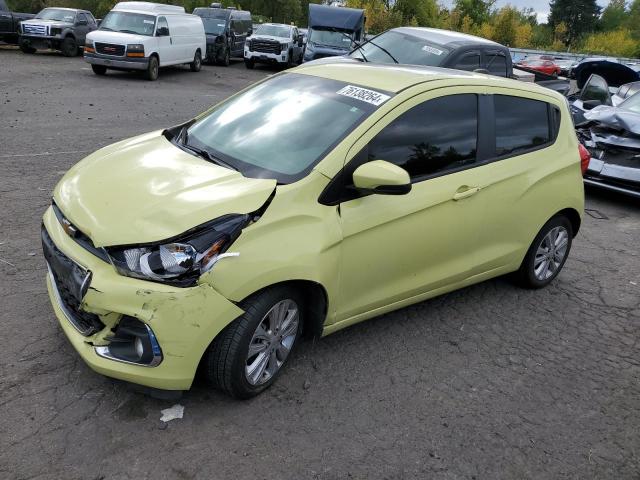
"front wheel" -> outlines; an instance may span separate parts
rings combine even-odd
[[[245,59],[244,62],[247,69],[254,69],[255,65],[255,64],[254,60],[250,59]]]
[[[92,64],[91,66],[94,73],[101,76],[106,75],[107,69],[105,66]]]
[[[572,245],[573,231],[571,223],[566,216],[558,215],[549,220],[542,228],[532,243],[517,273],[518,279],[522,286],[535,289],[547,286],[559,273],[567,259]]]
[[[302,328],[302,297],[296,290],[281,286],[268,289],[249,298],[242,305],[245,313],[229,325],[214,339],[205,356],[203,370],[210,383],[216,388],[236,398],[246,399],[255,396],[270,386],[281,372],[301,334]]]
[[[20,49],[23,53],[28,54],[34,54],[36,51],[36,49],[23,44],[21,44],[20,47]]]
[[[200,50],[197,50],[195,54],[193,62],[190,63],[190,70],[193,72],[199,72],[201,69],[202,59]]]
[[[153,56],[149,58],[149,63],[145,75],[147,80],[153,81],[157,80],[159,71],[159,62],[157,57]]]
[[[62,53],[62,55],[66,57],[70,57],[77,56],[79,51],[78,46],[75,39],[71,37],[65,37],[61,43],[60,49]]]

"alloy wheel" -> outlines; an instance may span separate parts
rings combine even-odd
[[[297,303],[290,299],[285,299],[275,304],[262,319],[255,331],[250,342],[246,361],[245,374],[247,381],[252,385],[256,386],[266,383],[277,373],[285,362],[295,342],[299,325],[299,309]]]
[[[533,264],[535,278],[541,281],[547,280],[555,274],[562,265],[567,254],[567,250],[569,241],[569,233],[563,226],[556,226],[550,230],[542,240],[536,252]]]

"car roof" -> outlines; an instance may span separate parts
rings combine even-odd
[[[259,25],[267,25],[278,26],[282,26],[292,28],[296,28],[293,26],[288,24],[278,23],[268,22],[266,22]]]
[[[356,84],[364,87],[396,93],[415,85],[429,81],[442,80],[456,80],[467,79],[485,80],[487,84],[505,85],[503,84],[513,85],[514,80],[497,77],[484,74],[437,67],[364,63],[358,62],[338,62],[332,63],[304,64],[294,69],[294,72]],[[535,85],[526,84],[531,90],[540,91]]]
[[[421,27],[398,27],[391,30],[431,41],[438,44],[453,47],[482,44],[502,47],[507,48],[500,44],[487,39],[463,33],[440,29]]]

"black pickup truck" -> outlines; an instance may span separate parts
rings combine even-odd
[[[17,44],[19,37],[18,28],[20,21],[30,19],[36,16],[33,14],[11,12],[7,5],[5,0],[0,0],[0,41],[8,43]]]

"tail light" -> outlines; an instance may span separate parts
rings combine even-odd
[[[583,176],[587,170],[588,167],[590,162],[591,156],[588,150],[580,143],[578,148],[581,162],[581,169]]]

